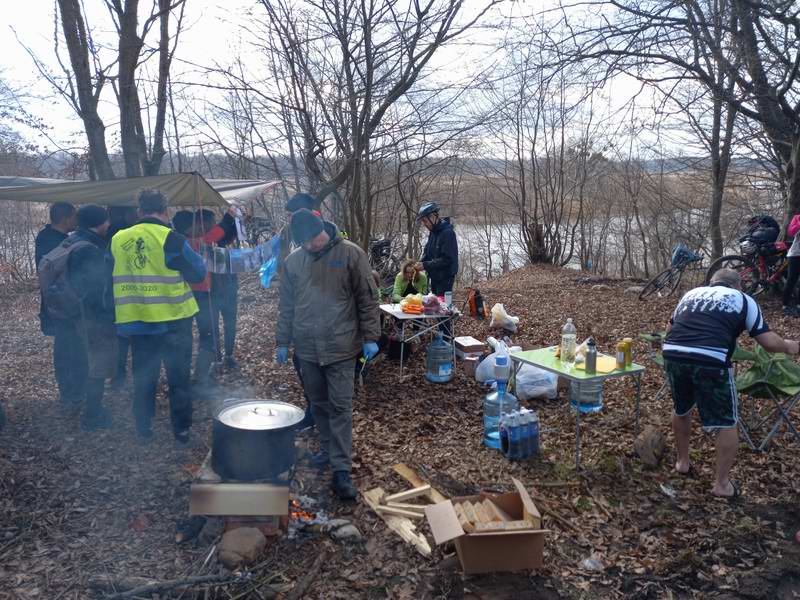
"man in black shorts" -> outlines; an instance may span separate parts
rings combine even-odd
[[[739,335],[745,331],[767,351],[798,355],[800,347],[797,341],[785,340],[769,329],[755,300],[741,291],[741,281],[738,273],[730,269],[721,269],[714,274],[709,285],[695,288],[683,296],[671,317],[663,349],[666,376],[671,386],[674,406],[673,431],[676,439],[677,457],[675,469],[684,475],[690,471],[689,452],[692,409],[697,406],[703,428],[716,433],[716,475],[711,494],[720,497],[736,497],[740,489],[729,477],[738,446],[738,399],[731,366],[731,359]]]

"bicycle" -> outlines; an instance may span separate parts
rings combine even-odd
[[[702,261],[703,257],[699,254],[691,251],[683,243],[679,243],[673,251],[671,261],[671,266],[658,274],[647,283],[639,294],[639,300],[643,301],[654,295],[660,298],[668,297],[678,288],[684,273],[689,266]]]
[[[772,290],[779,294],[783,289],[788,268],[788,262],[785,257],[790,244],[780,241],[766,241],[758,239],[749,233],[738,240],[741,254],[722,256],[710,265],[704,282],[708,285],[714,273],[721,268],[729,268],[738,272],[742,281],[742,291],[755,297],[767,290]]]

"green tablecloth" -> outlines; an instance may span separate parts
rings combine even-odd
[[[745,350],[737,347],[732,358],[736,361],[752,361],[750,368],[736,377],[736,384],[738,392],[745,392],[757,397],[769,397],[768,387],[780,395],[793,396],[800,393],[800,365],[787,355],[780,353],[770,353],[757,345],[754,351]]]
[[[568,366],[561,362],[555,355],[556,346],[512,353],[510,357],[515,361],[533,365],[548,371],[555,373],[568,379],[577,381],[603,379],[637,374],[643,372],[646,368],[635,363],[631,366],[623,369],[616,369],[609,373],[598,373],[591,375],[587,375],[584,370]]]

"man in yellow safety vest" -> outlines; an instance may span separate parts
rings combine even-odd
[[[206,275],[206,268],[202,258],[192,250],[184,236],[170,229],[166,197],[159,190],[143,190],[138,197],[140,219],[138,223],[115,234],[110,245],[114,261],[113,284],[117,330],[119,334],[130,338],[133,364],[134,394],[133,411],[139,440],[146,444],[152,437],[151,421],[155,413],[155,398],[162,360],[165,366],[169,385],[171,424],[176,441],[182,445],[188,444],[192,419],[192,402],[190,392],[190,377],[192,350],[192,318],[199,310],[188,283],[202,282]]]

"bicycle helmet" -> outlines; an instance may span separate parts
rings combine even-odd
[[[438,214],[439,210],[439,205],[435,202],[426,202],[420,206],[417,216],[417,222],[428,216],[432,214]]]

